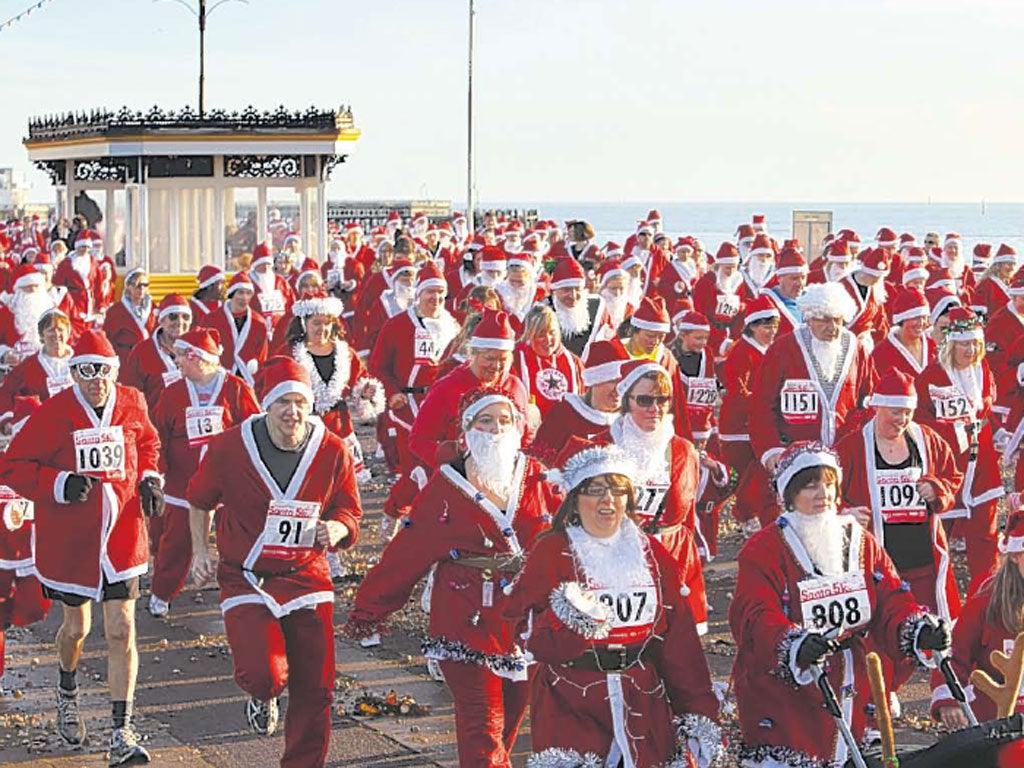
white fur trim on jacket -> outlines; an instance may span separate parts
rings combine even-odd
[[[588,639],[605,639],[612,629],[612,617],[609,609],[606,605],[586,596],[577,582],[563,582],[552,590],[549,600],[552,611],[555,615],[566,627]]]

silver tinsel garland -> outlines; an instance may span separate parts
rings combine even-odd
[[[557,748],[549,748],[539,753],[535,753],[529,756],[526,763],[526,768],[603,768],[605,760],[593,753],[582,754],[574,750]]]
[[[479,651],[470,648],[460,641],[450,640],[442,636],[437,638],[428,638],[421,645],[421,651],[426,658],[475,664],[487,667],[492,670],[513,671],[523,671],[526,667],[526,661],[524,657],[510,654],[492,654]]]
[[[611,631],[610,615],[603,620],[599,620],[584,613],[574,606],[566,596],[565,591],[571,582],[563,582],[553,589],[550,594],[549,599],[551,610],[563,625],[585,638],[593,640],[605,639]]]
[[[779,644],[777,650],[778,665],[769,673],[788,685],[797,690],[801,687],[796,680],[790,667],[790,655],[793,644],[797,642],[807,634],[806,630],[793,625],[785,634]]]
[[[689,713],[675,720],[680,766],[686,766],[686,756],[689,751],[689,740],[697,741],[700,756],[710,758],[709,762],[700,764],[701,768],[724,767],[728,756],[723,740],[721,727],[706,716],[693,713]]]
[[[762,745],[755,747],[742,746],[739,752],[741,765],[746,764],[742,761],[749,761],[755,764],[759,764],[765,760],[770,759],[789,768],[841,768],[838,764],[813,757],[803,752],[787,747],[775,745]]]

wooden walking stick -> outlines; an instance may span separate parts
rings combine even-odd
[[[996,703],[998,719],[1008,717],[1014,713],[1024,673],[1024,631],[1015,638],[1012,650],[1009,655],[997,650],[993,651],[990,656],[991,663],[1003,676],[1005,682],[1000,685],[992,677],[982,670],[974,670],[970,676],[971,683]]]
[[[875,720],[881,735],[882,763],[887,768],[899,768],[899,760],[896,754],[895,743],[888,694],[886,689],[880,657],[877,653],[871,652],[866,655],[867,671],[873,700],[875,707]]]

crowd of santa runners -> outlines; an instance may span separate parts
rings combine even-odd
[[[150,762],[132,720],[138,664],[134,609],[139,598],[154,617],[167,617],[185,586],[216,581],[237,684],[249,697],[241,716],[258,735],[277,731],[285,691],[283,767],[322,767],[328,753],[335,668],[334,592],[361,527],[360,490],[371,475],[363,447],[376,452],[388,485],[379,561],[364,577],[341,631],[366,647],[388,642],[388,622],[425,578],[422,607],[430,616],[422,654],[453,696],[460,766],[509,767],[518,729],[529,712],[530,767],[661,767],[835,768],[852,756],[844,731],[869,742],[875,729],[864,655],[880,653],[893,708],[913,671],[948,655],[962,679],[979,667],[998,677],[989,652],[1007,650],[1024,626],[1024,466],[1024,268],[1010,244],[965,241],[958,233],[839,230],[814,247],[773,237],[759,214],[712,248],[652,210],[623,243],[598,242],[588,221],[523,221],[487,215],[474,233],[460,213],[442,221],[393,215],[369,232],[356,222],[333,232],[326,252],[311,254],[281,219],[230,274],[212,263],[198,270],[194,292],[152,298],[145,268],[117,269],[95,229],[48,233],[36,220],[10,222],[0,230],[0,433],[9,444],[0,460],[0,629],[60,613],[54,674],[56,729],[70,747],[88,743],[76,674],[95,603],[103,613],[111,713],[110,766]],[[727,685],[713,685],[700,640],[709,622],[703,568],[717,556],[720,515],[727,508],[745,535],[727,616],[737,653]],[[933,671],[931,715],[951,731],[969,724],[944,677]],[[719,721],[724,689],[736,698],[740,741],[729,758]],[[950,552],[964,549],[970,585],[958,589]],[[995,717],[994,704],[967,690],[981,719]],[[838,696],[835,713],[822,705],[826,680]],[[374,425],[372,441],[356,439],[358,424]]]

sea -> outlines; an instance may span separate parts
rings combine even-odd
[[[795,202],[785,203],[731,202],[617,203],[525,202],[520,201],[495,204],[479,203],[479,209],[536,209],[541,218],[563,222],[570,219],[584,219],[594,228],[599,244],[611,240],[622,244],[651,209],[657,209],[662,215],[664,230],[674,237],[688,235],[700,238],[712,253],[724,239],[733,241],[736,228],[741,223],[749,223],[754,213],[765,214],[769,233],[780,241],[791,236],[794,211],[831,211],[834,231],[844,228],[855,229],[864,244],[870,243],[881,226],[888,226],[898,234],[911,231],[921,243],[926,232],[938,232],[941,239],[948,232],[960,233],[968,250],[978,242],[1011,244],[1024,258],[1024,203],[861,203]]]

